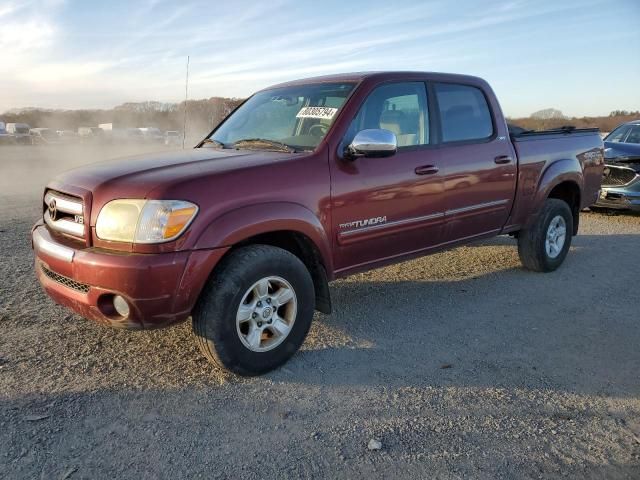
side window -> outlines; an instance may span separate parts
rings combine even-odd
[[[626,143],[640,144],[640,125],[633,125],[629,134],[626,139]]]
[[[429,144],[428,110],[425,84],[421,82],[408,82],[389,84],[378,87],[368,96],[357,115],[352,122],[347,135],[349,141],[360,131],[366,129],[386,129],[391,131],[397,136],[398,148]]]
[[[606,137],[606,142],[613,142],[618,143],[623,141],[630,129],[630,126],[624,125],[616,129]]]
[[[454,84],[434,83],[436,96],[438,103],[442,132],[442,142],[485,140],[493,135],[493,125],[490,111],[485,97],[481,90],[475,87],[464,85]]]

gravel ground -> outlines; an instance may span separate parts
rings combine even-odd
[[[42,293],[34,277],[28,231],[39,213],[39,197],[44,180],[63,166],[79,164],[98,155],[85,148],[58,151],[35,149],[0,149],[0,357],[0,476],[6,478],[445,478],[640,478],[640,340],[638,298],[640,216],[587,213],[566,262],[556,273],[536,274],[521,270],[512,239],[500,238],[333,282],[331,289],[336,312],[330,316],[319,315],[301,352],[280,370],[259,378],[234,378],[208,364],[196,349],[187,324],[155,332],[124,332],[97,326],[56,305]],[[381,442],[380,450],[368,450],[372,438]],[[101,149],[100,156],[112,156],[113,149]]]

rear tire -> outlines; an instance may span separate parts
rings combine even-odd
[[[315,296],[312,278],[302,261],[288,251],[276,247],[264,245],[250,245],[231,252],[215,270],[204,289],[193,312],[193,333],[202,352],[212,362],[235,373],[245,376],[259,375],[276,368],[288,360],[301,346],[309,330],[315,307]]]
[[[569,205],[562,200],[551,198],[546,200],[540,213],[535,221],[530,227],[519,232],[518,239],[518,251],[520,259],[524,267],[532,271],[545,272],[554,271],[562,264],[569,250],[573,233],[573,216]]]

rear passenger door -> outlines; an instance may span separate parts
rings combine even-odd
[[[432,88],[436,102],[439,122],[440,150],[444,185],[445,225],[443,235],[446,243],[496,232],[502,229],[510,213],[515,193],[517,167],[516,156],[506,134],[498,136],[494,114],[484,92],[476,86],[453,83],[433,83]]]

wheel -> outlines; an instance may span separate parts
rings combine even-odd
[[[315,307],[315,296],[312,278],[302,261],[286,250],[266,245],[252,245],[232,251],[215,270],[201,295],[192,315],[194,335],[201,350],[207,358],[222,367],[244,376],[263,374],[279,366],[288,360],[301,346],[309,330]]]
[[[562,200],[552,198],[546,200],[536,221],[528,228],[518,233],[518,251],[520,259],[525,268],[535,271],[548,272],[556,270],[563,262],[570,247],[573,231],[573,218],[571,210],[568,204]]]

